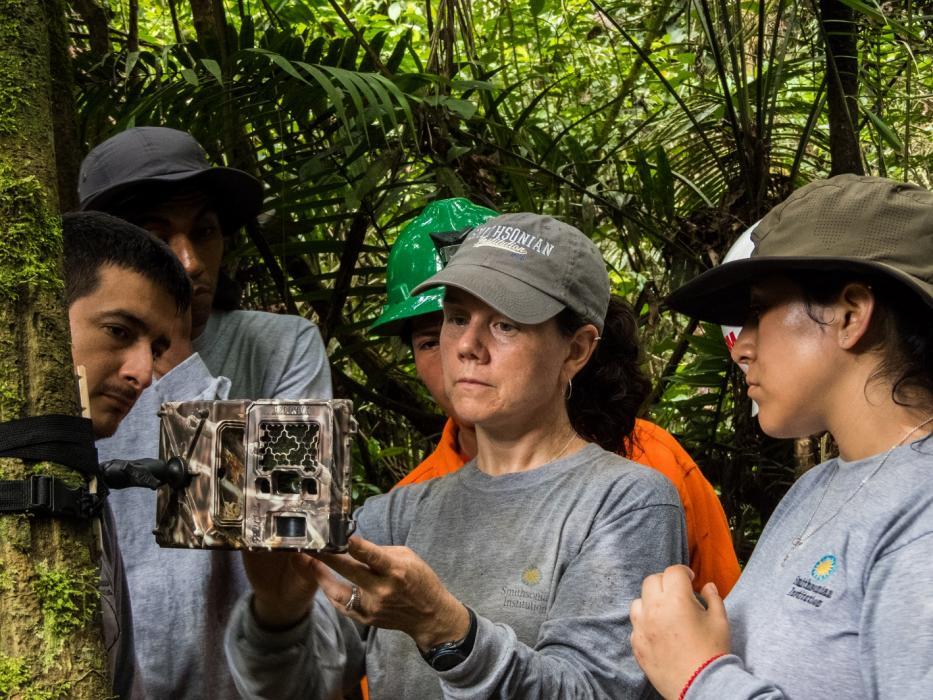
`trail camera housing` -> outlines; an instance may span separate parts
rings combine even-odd
[[[158,487],[155,537],[162,547],[259,550],[345,551],[351,529],[350,508],[350,442],[357,429],[350,401],[287,400],[174,402],[162,404],[160,458],[165,461],[181,457],[187,477],[185,485]]]

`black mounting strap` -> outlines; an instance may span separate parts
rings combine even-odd
[[[99,470],[91,420],[85,418],[53,414],[0,423],[0,457],[18,458],[28,462],[50,461],[78,471],[87,479],[98,476]],[[0,513],[28,513],[49,517],[68,517],[91,518],[99,511],[107,494],[106,485],[100,484],[100,494],[92,494],[86,486],[70,487],[61,480],[48,475],[33,475],[23,480],[0,481]]]
[[[0,423],[0,457],[11,457],[29,461],[49,461],[69,467],[89,477],[96,476],[98,471],[97,454],[94,444],[93,428],[90,419],[64,415],[52,414]]]
[[[69,487],[59,479],[45,475],[33,475],[24,480],[0,481],[0,513],[27,513],[49,517],[63,517],[90,518],[98,513],[103,503],[103,498],[96,494],[91,494],[85,486],[75,488]]]

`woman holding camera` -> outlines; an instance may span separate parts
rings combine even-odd
[[[600,334],[616,332],[620,324],[607,322],[610,283],[599,251],[580,231],[546,216],[518,214],[495,217],[469,233],[446,268],[414,291],[444,284],[447,289],[440,342],[446,389],[457,415],[477,426],[477,458],[452,475],[371,498],[357,513],[358,529],[347,554],[311,556],[276,553],[246,558],[254,594],[241,602],[228,631],[227,654],[240,691],[247,697],[332,697],[355,687],[364,672],[373,698],[490,697],[640,697],[647,686],[628,645],[628,608],[644,576],[686,559],[683,517],[676,490],[663,476],[602,449],[594,440],[629,433],[611,417],[631,386],[620,357],[599,357]]]

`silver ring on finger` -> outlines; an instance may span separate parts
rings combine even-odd
[[[351,584],[351,593],[350,597],[345,605],[345,611],[348,613],[352,612],[358,604],[360,600],[360,592],[359,587],[355,584]]]

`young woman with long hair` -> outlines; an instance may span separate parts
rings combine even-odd
[[[647,578],[631,610],[635,656],[664,698],[712,699],[845,698],[932,698],[933,689],[933,442],[929,438],[933,425],[933,193],[916,186],[880,178],[844,175],[806,185],[769,213],[752,234],[755,247],[750,259],[729,262],[702,275],[673,294],[669,302],[674,309],[709,321],[744,326],[730,352],[745,371],[749,396],[758,403],[761,430],[776,438],[793,438],[829,431],[841,454],[810,470],[794,484],[771,517],[740,580],[724,602],[712,585],[701,590],[705,605],[694,597],[687,567],[676,566]]]

